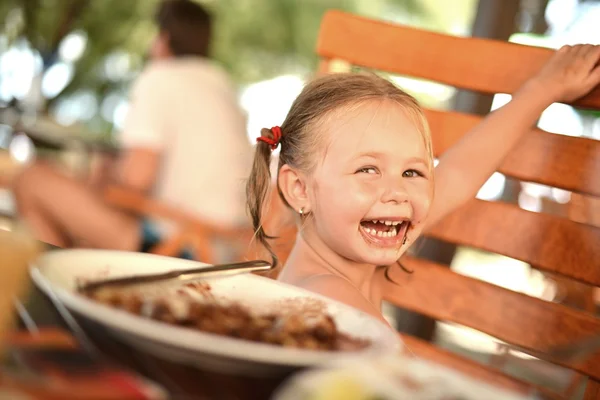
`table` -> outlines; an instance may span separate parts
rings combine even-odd
[[[21,319],[19,326],[21,331],[27,327],[29,317],[39,328],[58,328],[65,332],[74,328],[81,328],[84,334],[78,337],[89,358],[90,364],[96,363],[111,368],[130,371],[144,376],[162,386],[175,399],[206,399],[241,400],[268,399],[273,392],[287,377],[286,375],[270,378],[251,378],[218,373],[169,362],[133,348],[110,336],[104,328],[95,324],[76,319],[77,326],[67,324],[49,299],[36,288],[32,284],[22,302],[27,311]],[[457,360],[461,357],[447,355],[440,357],[440,352],[432,352],[432,346],[413,338],[405,342],[417,356],[431,360],[481,380],[493,382],[502,386],[507,386],[516,391],[527,392],[531,390],[530,386],[502,375],[471,362]],[[0,376],[0,388],[3,380]]]

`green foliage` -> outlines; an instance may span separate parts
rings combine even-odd
[[[322,16],[329,9],[339,9],[371,16],[381,16],[382,10],[393,5],[402,12],[423,15],[425,11],[417,0],[390,1],[380,0],[371,0],[367,2],[358,0],[220,0],[211,4],[217,19],[217,27],[214,51],[215,58],[222,62],[240,82],[251,82],[279,74],[283,70],[295,69],[312,71],[316,66],[317,59],[314,50]]]
[[[87,45],[81,58],[76,61],[74,78],[61,93],[47,102],[46,109],[51,110],[57,103],[75,93],[91,90],[99,101],[115,91],[125,94],[131,79],[142,67],[148,46],[156,32],[152,17],[160,0],[1,0],[0,5],[0,37],[8,38],[8,45],[24,38],[41,54],[46,69],[57,61],[58,48],[65,36],[74,31],[83,32],[87,38]],[[340,9],[368,16],[390,19],[400,15],[413,15],[413,19],[425,17],[428,11],[421,0],[197,0],[210,9],[215,17],[215,35],[213,45],[213,57],[220,61],[240,85],[274,77],[284,73],[309,72],[315,70],[317,61],[314,49],[322,15],[329,9]],[[115,53],[125,53],[129,55],[131,74],[120,80],[109,79],[103,71],[106,58]],[[97,115],[86,124],[92,131],[109,133],[113,124]],[[4,50],[0,39],[0,52]]]
[[[251,82],[279,74],[282,69],[312,69],[316,64],[314,48],[321,18],[326,10],[334,8],[375,16],[381,14],[382,9],[422,15],[424,11],[418,0],[373,0],[366,2],[359,0],[215,0],[201,2],[213,11],[216,21],[215,41],[213,45],[213,55],[241,82]],[[124,51],[132,55],[136,67],[140,66],[149,43],[155,31],[152,17],[159,0],[3,0],[0,5],[0,21],[5,21],[3,33],[12,41],[23,37],[48,60],[55,53],[62,39],[70,32],[77,30],[85,32],[88,38],[88,45],[82,58],[77,62],[75,77],[63,95],[84,87],[93,88],[101,97],[115,84],[106,82],[98,71],[104,57],[115,51]]]

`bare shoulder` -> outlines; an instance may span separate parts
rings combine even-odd
[[[299,282],[297,286],[318,294],[328,297],[375,316],[381,318],[380,312],[353,286],[349,282],[342,278],[331,274],[322,274],[308,277]]]

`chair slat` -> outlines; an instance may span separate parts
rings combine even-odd
[[[600,319],[588,314],[560,304],[548,302],[458,274],[441,265],[405,256],[404,265],[415,272],[410,275],[396,268],[390,273],[395,283],[388,283],[385,292],[387,301],[397,305],[432,317],[438,320],[458,323],[491,335],[503,341],[526,349],[541,352],[553,345],[563,344],[600,332]],[[597,367],[600,362],[600,353],[583,364],[559,362],[555,364],[567,367],[596,378],[600,378],[600,372]]]
[[[465,206],[451,214],[429,230],[426,234],[439,239],[462,245],[474,247],[500,254],[523,261],[539,269],[556,273],[600,287],[600,228],[586,225],[555,216],[527,211],[506,203],[473,200]]]
[[[335,10],[327,12],[323,19],[317,45],[317,54],[326,59],[342,59],[354,65],[431,80],[461,88],[486,93],[513,93],[529,78],[534,75],[549,58],[554,50],[486,39],[458,37],[430,32],[357,16]],[[574,103],[581,107],[600,107],[600,87],[587,96]]]
[[[600,169],[600,141],[591,139],[553,134],[539,129],[532,129],[515,148],[504,161],[499,169],[501,173],[519,180],[537,183],[594,196],[600,196],[600,180],[598,176]],[[431,128],[435,157],[439,156],[457,142],[483,119],[480,117],[462,113],[433,110],[429,109],[425,112]]]

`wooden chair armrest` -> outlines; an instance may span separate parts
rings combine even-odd
[[[150,198],[139,192],[132,190],[116,186],[110,186],[103,192],[104,201],[112,206],[137,215],[165,219],[180,225],[186,225],[196,219],[188,215],[183,215],[182,212]]]
[[[116,186],[112,186],[107,188],[103,194],[105,202],[113,206],[140,216],[170,221],[178,225],[178,233],[169,238],[165,238],[152,249],[150,253],[169,256],[177,256],[180,251],[187,246],[195,254],[201,255],[203,261],[210,263],[215,262],[212,240],[216,238],[226,241],[246,244],[251,242],[253,234],[251,228],[239,227],[225,227],[207,222],[185,212],[150,198],[141,193]]]
[[[222,237],[226,239],[239,239],[252,234],[249,229],[236,227],[224,227],[204,221],[195,216],[150,198],[138,192],[120,187],[116,186],[110,186],[103,193],[105,202],[113,206],[141,216],[146,216],[170,221],[175,223],[181,227],[181,231],[192,231],[196,233]]]

